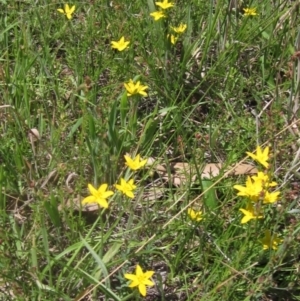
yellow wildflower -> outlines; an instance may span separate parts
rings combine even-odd
[[[277,201],[280,193],[279,191],[275,192],[272,192],[270,193],[266,191],[264,194],[263,203],[266,204],[271,204]]]
[[[263,218],[263,215],[258,215],[251,202],[248,202],[246,209],[239,209],[244,215],[244,216],[241,221],[242,224],[249,222],[252,219],[258,219]]]
[[[167,9],[173,7],[174,5],[171,1],[169,4],[168,0],[164,0],[163,2],[156,2],[154,3],[162,9]]]
[[[135,274],[125,274],[124,277],[132,281],[129,285],[130,289],[131,288],[138,286],[139,291],[142,296],[145,297],[146,295],[146,286],[153,286],[154,284],[154,282],[149,279],[154,275],[154,271],[147,271],[144,273],[139,265],[137,265],[136,268]]]
[[[244,16],[254,16],[258,15],[256,11],[256,8],[245,8],[243,9],[244,11]]]
[[[177,40],[178,40],[178,36],[176,36],[172,34],[167,36],[169,37],[167,38],[171,38],[170,39],[171,44],[175,45]]]
[[[137,94],[139,94],[143,96],[147,96],[148,94],[144,91],[149,88],[148,87],[148,86],[141,85],[139,80],[138,82],[137,80],[137,84],[136,82],[135,84],[131,78],[130,81],[128,83],[124,83],[124,87],[126,88],[127,92],[127,96],[131,96]]]
[[[248,156],[249,156],[253,159],[258,162],[266,168],[270,167],[269,166],[269,163],[267,162],[269,158],[269,147],[266,147],[262,152],[262,148],[261,150],[260,146],[257,146],[256,153],[256,155],[252,153],[248,152],[246,152]]]
[[[157,21],[162,18],[166,17],[166,15],[161,11],[154,11],[156,12],[150,13],[150,17],[151,16],[153,17],[155,21]]]
[[[111,46],[113,49],[117,49],[118,51],[122,51],[126,49],[126,47],[127,49],[130,42],[129,41],[125,41],[125,40],[124,36],[122,36],[119,41],[113,41],[111,42]]]
[[[70,8],[68,4],[65,4],[65,5],[64,9],[57,9],[57,11],[61,13],[66,15],[66,17],[70,20],[72,17],[73,12],[74,14],[75,9],[75,5],[74,5]]]
[[[133,159],[126,155],[124,157],[126,161],[126,165],[131,169],[133,170],[137,170],[141,168],[146,164],[147,160],[148,159],[142,160],[140,159],[140,155],[138,155]]]
[[[106,190],[108,186],[107,184],[102,184],[98,189],[98,190],[95,188],[90,184],[88,184],[88,188],[91,194],[92,195],[85,198],[82,200],[82,204],[93,203],[98,203],[101,207],[108,208],[108,203],[106,199],[114,194],[113,191],[106,191]]]
[[[271,234],[270,230],[265,230],[265,235],[260,241],[263,245],[263,250],[271,249],[272,248],[274,250],[278,249],[278,244],[280,244],[283,240],[279,238],[278,238],[276,234],[272,234],[274,235],[272,237]]]
[[[261,181],[252,181],[252,179],[248,176],[246,183],[246,186],[236,185],[233,186],[235,190],[236,189],[240,191],[236,194],[239,196],[244,196],[248,197],[253,201],[257,201],[263,190],[263,187]]]
[[[258,172],[257,175],[251,177],[255,183],[256,182],[261,181],[262,185],[264,188],[273,187],[277,186],[277,183],[273,181],[271,182],[270,183],[270,179],[268,175],[263,172]]]
[[[187,25],[182,23],[177,27],[171,27],[171,28],[175,33],[180,34],[181,34],[186,30],[187,26]]]
[[[188,214],[191,219],[197,221],[197,222],[202,220],[203,219],[202,215],[202,211],[196,211],[191,208],[188,208]]]
[[[136,185],[134,185],[134,180],[132,179],[127,182],[126,181],[125,179],[121,178],[121,180],[120,185],[117,184],[115,185],[116,189],[117,189],[130,198],[134,198],[133,190],[137,189],[136,188]]]

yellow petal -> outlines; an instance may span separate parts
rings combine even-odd
[[[136,275],[137,277],[143,275],[143,272],[139,264],[138,266],[137,264],[136,269]]]
[[[92,195],[96,195],[97,194],[97,190],[91,185],[93,184],[88,184],[88,188],[90,192]]]
[[[124,274],[124,278],[125,278],[129,280],[135,281],[137,277],[136,275],[132,274]]]
[[[151,278],[153,276],[154,272],[155,271],[146,271],[144,274],[145,277],[147,278]]]
[[[132,191],[126,191],[125,193],[127,197],[128,195],[128,197],[133,199],[134,197],[134,195]]]
[[[143,281],[143,284],[150,286],[153,286],[154,284],[154,282],[148,279],[147,279]]]
[[[115,184],[115,188],[120,191],[124,190],[122,189],[124,188],[120,185],[119,184]]]
[[[96,199],[96,201],[100,206],[104,208],[108,208],[108,201],[107,203],[106,199],[100,198],[102,199],[97,198],[99,199]]]
[[[129,185],[134,186],[135,186],[134,183],[134,179],[130,179],[128,182]]]
[[[82,200],[82,204],[92,203],[96,203],[96,198],[93,196],[89,196],[87,197]]]
[[[194,217],[195,213],[194,210],[192,208],[188,208],[188,215],[192,216],[193,215]]]
[[[137,280],[133,281],[133,282],[129,284],[130,289],[131,288],[135,287],[139,285],[139,281]]]
[[[262,153],[264,157],[265,156],[268,157],[269,151],[269,146],[267,146]]]
[[[240,211],[245,215],[251,215],[253,214],[249,211],[242,208],[240,208],[239,211]]]
[[[242,224],[249,222],[252,218],[251,216],[247,216],[247,215],[243,217],[241,221],[241,225]]]
[[[125,155],[124,156],[124,157],[127,163],[129,162],[132,163],[132,160],[129,156]]]
[[[107,191],[103,193],[102,197],[106,199],[107,198],[113,195],[114,194],[113,191]]]
[[[103,184],[98,188],[98,192],[104,193],[106,190],[108,186],[108,184]]]
[[[70,15],[71,14],[75,11],[75,5],[73,6],[72,7],[69,11]]]
[[[139,286],[138,286],[140,294],[144,297],[146,296],[146,286],[143,284],[139,284]]]
[[[145,97],[148,95],[147,93],[141,90],[140,89],[139,94]]]
[[[241,185],[234,185],[233,188],[237,190],[239,190],[238,196],[239,195],[245,195],[245,193],[246,187],[245,187]]]

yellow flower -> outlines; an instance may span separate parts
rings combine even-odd
[[[281,192],[272,192],[270,193],[266,191],[264,195],[263,203],[266,204],[271,204],[277,201],[278,197],[280,193]]]
[[[257,146],[256,153],[256,155],[252,153],[248,152],[246,152],[248,156],[249,156],[253,159],[258,162],[266,168],[270,167],[269,166],[269,163],[267,162],[269,158],[269,147],[266,147],[262,152],[262,148],[261,150],[260,146]]]
[[[172,34],[167,36],[170,40],[171,44],[175,45],[176,41],[178,40],[178,36],[176,36]]]
[[[125,179],[121,178],[121,180],[120,185],[117,184],[115,185],[116,189],[117,189],[130,198],[134,198],[133,190],[137,189],[136,188],[136,185],[134,185],[134,180],[132,179],[127,182],[126,181]]]
[[[256,11],[256,8],[245,8],[243,9],[244,11],[244,16],[254,16],[258,15]]]
[[[177,27],[171,27],[171,28],[175,33],[180,34],[181,34],[186,30],[187,26],[187,25],[182,23]]]
[[[169,4],[168,0],[164,0],[163,2],[155,2],[156,5],[163,9],[167,9],[174,6],[174,5],[171,1]]]
[[[113,49],[117,49],[118,51],[122,51],[126,49],[126,47],[127,49],[130,42],[129,41],[125,41],[125,40],[124,36],[122,36],[119,41],[113,41],[111,42],[111,46]]]
[[[147,271],[144,273],[139,265],[137,265],[136,268],[135,274],[125,274],[124,277],[132,281],[129,285],[130,289],[131,288],[138,286],[139,291],[142,296],[145,297],[146,295],[146,286],[153,286],[154,284],[154,282],[149,279],[154,275],[154,271]]]
[[[129,156],[125,155],[124,157],[126,161],[126,165],[131,169],[133,170],[137,170],[141,168],[146,164],[147,160],[148,159],[142,160],[140,160],[140,155],[138,155],[133,159],[132,160]]]
[[[85,198],[82,200],[82,204],[93,203],[98,203],[101,207],[108,208],[108,203],[106,199],[114,194],[113,191],[106,191],[106,190],[108,186],[107,184],[102,184],[98,189],[98,190],[94,188],[91,184],[88,184],[88,188],[91,194],[92,195]]]
[[[249,222],[252,219],[256,219],[263,218],[263,215],[258,215],[253,206],[251,203],[252,202],[248,202],[246,209],[239,209],[244,215],[244,216],[241,221],[241,225],[242,224]]]
[[[253,201],[257,201],[259,197],[263,191],[263,187],[261,181],[252,181],[250,177],[248,176],[245,187],[240,185],[234,185],[233,187],[238,190],[240,191],[236,194],[239,196],[244,196],[248,197]]]
[[[271,236],[271,232],[269,230],[265,230],[265,235],[260,241],[263,245],[263,250],[266,250],[272,248],[274,250],[278,249],[278,244],[280,244],[283,240],[278,238],[276,234],[273,234],[273,236]]]
[[[65,4],[65,5],[64,9],[57,9],[57,11],[61,13],[66,15],[66,17],[70,20],[72,17],[73,12],[74,14],[75,9],[75,5],[74,5],[70,8],[68,4]]]
[[[131,78],[130,81],[128,83],[124,83],[124,87],[126,88],[127,92],[127,96],[131,96],[137,94],[139,94],[146,97],[148,94],[144,91],[149,88],[148,87],[148,86],[141,85],[139,80],[138,82],[137,80],[137,84],[136,82],[135,84]]]
[[[273,181],[271,182],[270,183],[270,179],[268,175],[263,172],[258,172],[257,175],[251,177],[255,183],[256,182],[261,181],[262,185],[264,188],[273,187],[277,186],[277,183]]]
[[[161,11],[156,11],[152,13],[150,13],[150,17],[151,16],[153,17],[155,21],[157,21],[162,18],[166,17],[164,13]]]
[[[197,221],[197,222],[202,220],[203,219],[202,215],[202,211],[196,211],[191,208],[188,208],[188,214],[191,219]]]

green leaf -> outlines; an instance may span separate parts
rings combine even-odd
[[[103,257],[102,260],[103,264],[105,264],[109,263],[112,258],[116,255],[122,245],[122,243],[115,243],[106,253]],[[100,265],[93,274],[94,274],[94,278],[98,279],[100,278],[102,269]]]
[[[61,222],[59,213],[58,209],[58,205],[56,200],[54,196],[52,195],[51,194],[51,199],[49,203],[49,201],[45,201],[44,204],[44,206],[48,214],[49,215],[52,222],[57,228],[61,227]]]
[[[218,206],[218,200],[216,196],[216,192],[215,187],[211,187],[213,184],[213,182],[205,179],[201,181],[203,190],[204,192],[204,202],[207,208],[211,210],[215,210]]]
[[[154,138],[155,134],[155,133],[157,130],[158,121],[157,119],[155,120],[152,118],[150,118],[147,122],[145,126],[145,128],[140,139],[140,140],[139,144],[141,145],[143,149],[150,145],[147,145],[152,142]]]
[[[115,127],[117,118],[117,102],[114,102],[114,104],[112,106],[108,122],[108,138],[110,143],[110,147],[113,148],[119,149],[119,137]]]
[[[120,110],[121,124],[122,128],[125,128],[127,123],[127,119],[129,108],[127,95],[126,90],[122,95],[120,99]]]
[[[82,116],[81,118],[78,119],[71,129],[71,130],[67,137],[68,138],[72,137],[73,135],[76,131],[81,125],[83,120]]]
[[[84,245],[89,251],[90,253],[93,257],[97,263],[99,267],[104,275],[104,277],[106,277],[108,276],[108,272],[106,268],[105,264],[94,250],[89,244],[82,236],[81,239]],[[108,288],[110,285],[109,280],[108,282],[108,278],[105,283]]]
[[[103,257],[103,261],[105,264],[109,263],[109,262],[117,253],[122,245],[123,244],[118,242],[114,244],[106,253]]]

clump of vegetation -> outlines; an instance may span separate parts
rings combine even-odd
[[[297,1],[181,1],[127,1],[93,1],[62,3],[45,0],[33,5],[32,1],[2,1],[0,40],[0,136],[0,224],[1,300],[181,300],[299,300],[299,186],[299,125],[300,39]]]

